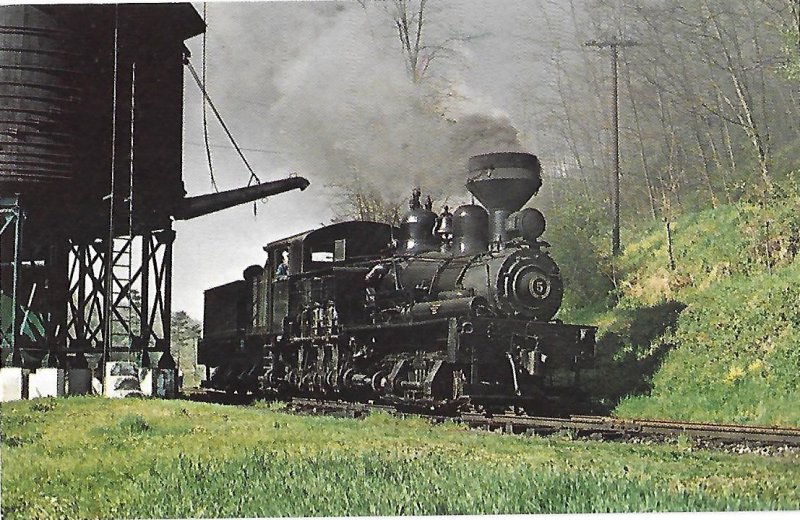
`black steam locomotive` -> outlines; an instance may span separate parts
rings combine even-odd
[[[564,324],[555,319],[564,291],[558,268],[545,249],[550,245],[540,239],[546,224],[539,210],[520,209],[541,186],[541,166],[532,154],[504,152],[470,157],[467,188],[483,205],[462,205],[451,214],[446,207],[439,217],[433,212],[430,198],[422,205],[418,189],[412,194],[410,209],[399,229],[383,223],[356,221],[338,223],[268,244],[266,265],[246,268],[243,279],[205,291],[204,329],[197,361],[215,369],[205,385],[230,392],[260,392],[377,401],[427,409],[472,405],[488,407],[516,406],[530,412],[556,412],[570,393],[579,368],[592,359],[595,345],[595,327]]]

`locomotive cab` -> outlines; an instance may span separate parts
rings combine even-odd
[[[397,230],[386,224],[371,222],[352,221],[335,224],[271,243],[264,247],[267,257],[263,280],[265,298],[264,315],[258,319],[267,325],[265,334],[280,335],[291,333],[291,327],[298,325],[302,313],[310,308],[340,303],[343,308],[351,307],[348,301],[352,299],[345,289],[362,282],[368,267],[354,267],[354,263],[367,262],[386,254]],[[288,270],[285,276],[277,274],[284,252],[288,252]]]

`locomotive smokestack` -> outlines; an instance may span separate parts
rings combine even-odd
[[[493,243],[502,243],[509,239],[506,227],[506,220],[510,214],[520,209],[542,187],[541,166],[536,156],[528,153],[514,152],[500,152],[473,156],[468,161],[469,176],[465,186],[489,211],[489,225]]]
[[[174,212],[174,217],[178,220],[186,220],[218,211],[241,204],[253,201],[268,196],[282,193],[296,189],[304,190],[311,183],[303,177],[296,176],[276,181],[262,183],[254,186],[245,187],[216,193],[186,198],[179,203]]]

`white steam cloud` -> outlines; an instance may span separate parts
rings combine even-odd
[[[299,171],[318,184],[335,185],[351,182],[355,179],[391,199],[404,198],[413,186],[420,185],[436,198],[448,196],[467,200],[463,187],[468,157],[473,154],[522,149],[518,133],[509,116],[478,97],[470,94],[456,67],[462,52],[458,40],[430,65],[431,76],[416,84],[410,80],[392,20],[379,7],[366,11],[356,5],[324,4],[320,6],[305,5],[304,27],[314,27],[314,34],[304,34],[304,45],[290,45],[291,59],[251,67],[269,74],[269,82],[263,75],[259,80],[265,89],[272,87],[274,92],[265,93],[261,101],[268,109],[263,117],[266,124],[256,129],[258,140],[283,151],[283,158],[291,168]],[[448,35],[436,33],[443,30],[432,24],[425,35],[430,41],[445,40]]]

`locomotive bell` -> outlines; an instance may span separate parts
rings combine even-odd
[[[436,230],[436,234],[443,238],[453,234],[453,215],[449,211],[449,207],[445,205],[443,211],[439,218],[439,222]]]
[[[507,241],[510,237],[507,231],[506,220],[510,214],[520,209],[542,187],[541,166],[536,156],[528,153],[516,152],[501,152],[472,156],[468,162],[469,177],[466,184],[467,189],[489,210],[492,242],[499,243]]]

